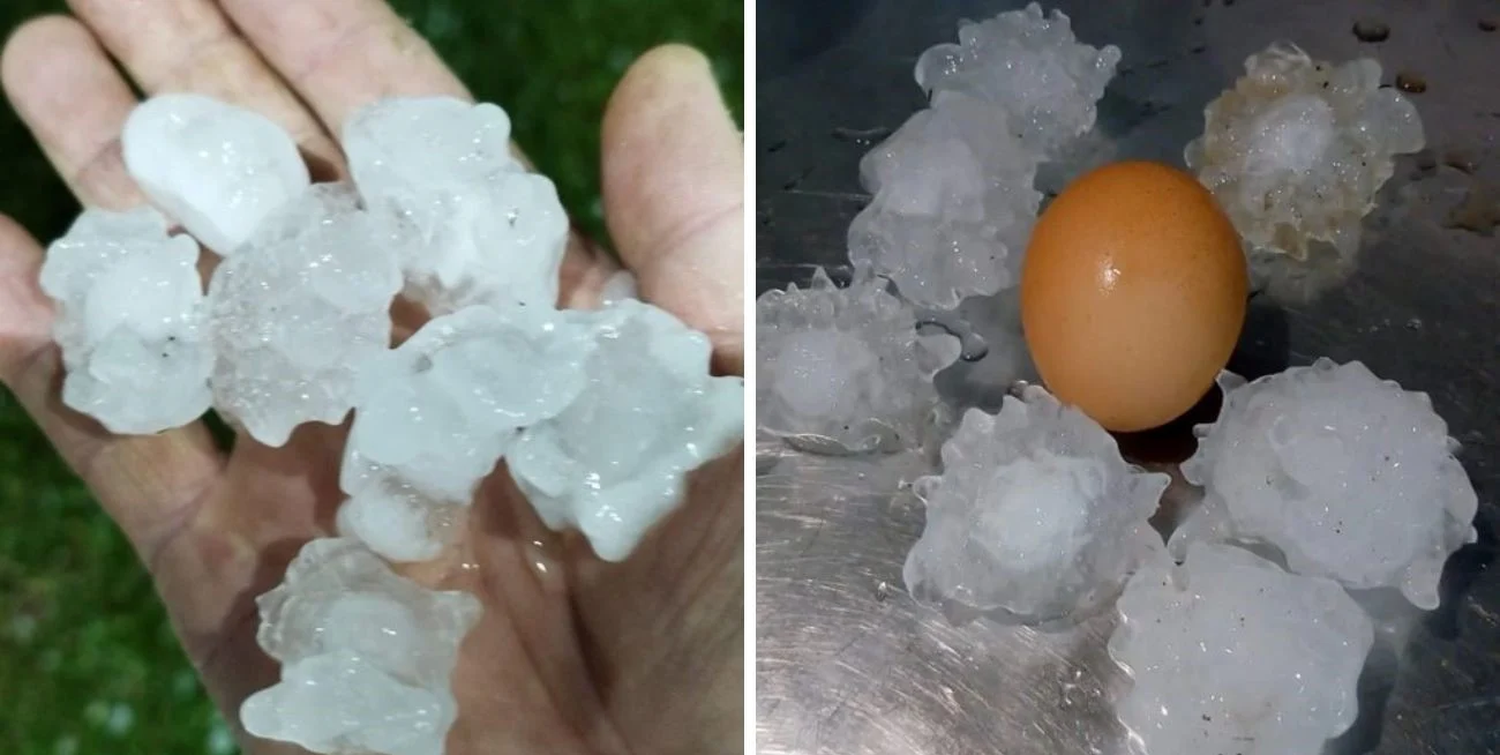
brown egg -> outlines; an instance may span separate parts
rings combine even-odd
[[[1236,231],[1211,194],[1190,175],[1166,165],[1139,161],[1110,164],[1080,177],[1052,202],[1036,224],[1025,258],[1020,284],[1025,338],[1045,386],[1062,401],[1075,405],[1110,431],[1139,431],[1163,425],[1187,411],[1207,393],[1233,350],[1244,322],[1247,291],[1246,265]]]

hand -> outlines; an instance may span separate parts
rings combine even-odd
[[[449,738],[449,753],[739,753],[743,727],[743,448],[697,473],[687,501],[621,565],[599,562],[578,535],[559,536],[543,528],[503,473],[485,482],[464,537],[444,559],[406,572],[420,582],[474,591],[485,605],[484,617],[465,642],[453,682],[461,714]],[[18,30],[3,53],[4,91],[73,192],[87,205],[122,209],[145,202],[121,163],[118,137],[136,98],[109,61],[112,54],[144,92],[195,91],[260,111],[293,133],[322,180],[342,176],[342,156],[332,138],[350,112],[384,95],[469,95],[426,44],[380,0],[69,0],[79,20],[50,16]],[[254,598],[278,582],[287,562],[307,539],[328,535],[338,502],[337,471],[346,429],[307,424],[280,450],[240,437],[229,455],[219,451],[202,422],[153,437],[117,437],[60,403],[61,363],[50,337],[53,309],[36,284],[43,249],[20,226],[0,216],[0,376],[126,534],[153,576],[184,646],[229,722],[245,697],[276,680],[276,666],[257,648]],[[718,372],[743,372],[743,147],[701,55],[668,46],[649,53],[632,67],[614,94],[604,121],[603,180],[606,217],[621,259],[638,277],[641,295],[712,336]],[[616,266],[600,249],[575,233],[563,267],[563,303],[589,304]],[[246,753],[288,753],[297,749],[242,736]]]

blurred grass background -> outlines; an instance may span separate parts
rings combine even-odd
[[[129,546],[5,390],[0,387],[0,753],[7,755],[169,755],[235,752],[234,744],[197,683]],[[598,186],[598,124],[609,93],[632,59],[651,47],[670,40],[692,43],[710,55],[736,117],[742,113],[743,26],[740,0],[564,0],[516,2],[489,0],[394,0],[395,7],[430,40],[480,99],[500,103],[514,115],[515,137],[542,171],[555,179],[565,204],[580,223],[603,239]],[[18,219],[44,242],[62,234],[79,209],[9,107],[0,112],[0,148],[6,152],[6,180],[0,187],[0,210]],[[7,34],[28,17],[64,10],[63,0],[6,0],[0,7],[0,30]]]

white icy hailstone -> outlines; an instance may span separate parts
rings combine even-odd
[[[199,245],[187,235],[169,235],[168,220],[147,206],[123,213],[88,208],[63,237],[49,246],[40,274],[40,287],[58,305],[53,335],[61,350],[67,374],[62,393],[65,405],[95,418],[111,432],[122,434],[151,434],[187,424],[206,412],[212,399],[207,382],[214,358],[206,337],[203,284],[197,268]]]
[[[1477,510],[1477,494],[1453,453],[1458,449],[1425,393],[1404,391],[1394,382],[1380,380],[1358,361],[1340,365],[1322,358],[1310,367],[1295,367],[1227,391],[1218,421],[1197,429],[1202,438],[1198,451],[1181,466],[1187,481],[1206,487],[1206,499],[1173,536],[1169,546],[1180,556],[1196,540],[1233,540],[1267,544],[1280,550],[1292,572],[1333,578],[1351,589],[1396,588],[1418,607],[1431,610],[1439,605],[1438,587],[1443,565],[1452,552],[1477,538],[1472,522]]]
[[[919,336],[913,309],[885,290],[883,282],[861,271],[849,287],[840,290],[820,267],[805,290],[791,284],[786,291],[769,291],[757,299],[757,420],[760,427],[782,436],[816,436],[849,453],[891,451],[919,446],[938,400],[932,376],[959,356],[960,342],[948,335]]]
[[[310,183],[308,168],[291,136],[283,128],[256,112],[194,94],[165,94],[150,98],[137,107],[126,121],[121,138],[123,158],[128,172],[154,204],[179,223],[207,247],[226,257],[236,251],[267,216],[289,201],[302,195]]]
[[[379,353],[360,367],[354,390],[355,417],[341,473],[341,488],[352,497],[340,515],[341,532],[358,538],[393,561],[419,560],[433,556],[442,539],[428,528],[431,515],[451,520],[450,506],[468,506],[480,481],[489,474],[523,428],[557,416],[585,390],[588,362],[595,350],[596,331],[577,322],[577,316],[548,308],[514,306],[502,309],[475,306],[430,321],[398,348]]]
[[[381,226],[357,206],[357,198],[346,184],[319,184],[268,218],[240,251],[217,268],[209,285],[209,310],[217,360],[211,381],[217,409],[260,442],[281,447],[295,427],[305,422],[340,423],[352,406],[356,367],[388,347],[391,333],[390,304],[402,285],[391,240],[378,232]]]
[[[1018,283],[1022,256],[1042,198],[1033,187],[1039,157],[1010,134],[1005,114],[993,105],[964,94],[940,92],[929,109],[916,112],[895,134],[869,152],[861,161],[861,181],[874,197],[852,222],[848,234],[849,258],[857,265],[868,265],[897,284],[902,296],[915,304],[951,310],[966,296],[995,293]]]
[[[509,470],[544,523],[554,530],[572,526],[583,532],[601,560],[623,561],[655,523],[673,510],[685,493],[687,473],[732,449],[743,436],[743,379],[709,375],[711,347],[707,338],[655,306],[628,299],[600,310],[564,313],[593,332],[597,344],[588,364],[588,385],[581,396],[557,416],[526,428],[507,456]]]
[[[1100,49],[1079,43],[1072,31],[1069,17],[1056,9],[1047,17],[1036,2],[1022,10],[1005,12],[983,22],[964,22],[959,29],[959,42],[936,45],[922,53],[916,67],[916,82],[929,93],[958,92],[985,99],[1007,112],[1009,129],[1034,153],[1052,155],[1068,141],[1092,129],[1096,119],[1096,106],[1122,57],[1120,49],[1110,44]],[[1005,127],[997,123],[992,126],[998,131]]]
[[[1160,536],[1147,524],[1169,482],[1168,475],[1143,472],[1125,463],[1112,436],[1075,408],[1063,406],[1039,386],[1027,386],[1021,399],[1008,395],[998,416],[970,409],[955,435],[942,447],[943,473],[917,480],[913,488],[926,503],[927,519],[923,534],[908,554],[903,574],[909,590],[916,599],[938,603],[953,622],[962,623],[980,615],[1004,623],[1047,624],[1084,618],[1108,602],[1140,562],[1163,551]]]
[[[1185,163],[1215,195],[1246,241],[1257,251],[1307,259],[1311,242],[1331,244],[1343,258],[1353,257],[1359,246],[1361,218],[1373,208],[1375,195],[1394,171],[1394,155],[1419,151],[1425,144],[1423,127],[1415,106],[1394,88],[1380,88],[1381,66],[1372,59],[1358,59],[1338,66],[1314,60],[1293,44],[1280,42],[1246,59],[1246,75],[1205,109],[1205,133],[1185,148]]]
[[[283,665],[282,682],[252,695],[241,707],[241,721],[251,735],[293,743],[317,753],[403,755],[441,755],[446,735],[456,717],[456,703],[449,687],[460,643],[481,615],[479,602],[468,593],[430,590],[394,574],[381,559],[351,539],[320,539],[309,542],[289,567],[282,584],[257,599],[262,621],[257,638],[264,651]]]
[[[443,315],[473,304],[555,306],[558,297],[560,268],[570,225],[550,179],[527,171],[509,152],[510,121],[503,109],[491,104],[472,104],[449,97],[385,99],[356,113],[343,128],[343,144],[355,183],[368,206],[398,219],[395,225],[407,240],[401,262],[406,279],[406,296]]]
[[[1315,755],[1323,751],[1324,741],[1343,733],[1357,719],[1357,682],[1374,638],[1372,623],[1360,607],[1332,580],[1290,574],[1250,552],[1232,546],[1195,543],[1180,567],[1167,558],[1152,561],[1130,579],[1116,604],[1123,620],[1109,641],[1109,654],[1131,674],[1131,690],[1115,704],[1119,719],[1149,753],[1233,753],[1239,755]]]

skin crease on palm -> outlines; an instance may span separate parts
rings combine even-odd
[[[453,680],[461,715],[448,740],[448,753],[738,753],[743,733],[743,447],[694,474],[686,501],[621,564],[599,562],[576,534],[558,535],[543,528],[502,471],[485,482],[461,541],[442,559],[405,572],[428,585],[474,591],[485,605],[484,617],[465,641]],[[342,175],[340,151],[331,136],[354,109],[387,95],[469,95],[428,46],[379,0],[68,0],[75,17],[50,17],[27,23],[7,42],[1,67],[6,94],[73,192],[87,205],[122,209],[145,201],[123,170],[117,137],[136,99],[111,58],[146,92],[195,91],[258,110],[292,132],[322,180]],[[153,437],[116,437],[62,405],[60,356],[50,340],[52,307],[36,285],[43,248],[16,223],[0,215],[0,376],[120,526],[152,574],[181,640],[216,701],[232,723],[243,698],[275,681],[277,669],[256,646],[254,597],[275,584],[302,542],[328,534],[338,501],[337,472],[345,429],[306,424],[279,450],[240,437],[232,454],[221,453],[202,423]],[[688,48],[667,46],[641,57],[620,82],[604,116],[602,170],[605,213],[620,258],[638,277],[641,295],[711,336],[717,373],[743,373],[743,146],[703,57]],[[575,233],[563,268],[563,305],[589,305],[616,263]],[[247,754],[294,753],[297,747],[240,737]],[[412,314],[397,312],[399,334],[421,324]]]

